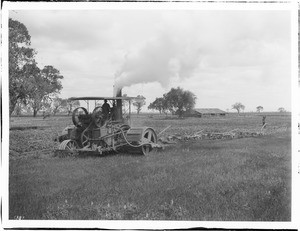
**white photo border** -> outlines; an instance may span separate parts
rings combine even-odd
[[[2,113],[2,122],[3,128],[1,179],[3,185],[2,190],[2,227],[15,229],[24,228],[83,228],[128,229],[170,229],[193,228],[197,227],[212,228],[239,229],[249,228],[260,229],[296,229],[300,227],[299,222],[299,207],[295,206],[300,204],[299,197],[299,176],[298,172],[299,160],[299,156],[298,149],[299,145],[298,124],[299,104],[298,69],[298,6],[296,1],[278,1],[278,3],[263,3],[263,1],[252,1],[252,3],[244,3],[241,1],[217,1],[210,3],[206,1],[195,1],[191,2],[89,2],[18,2],[4,2],[2,12]],[[8,213],[8,193],[9,129],[8,72],[8,25],[9,11],[14,10],[95,10],[97,9],[106,10],[110,9],[121,10],[126,10],[130,9],[139,10],[171,10],[234,10],[286,10],[291,12],[291,27],[292,73],[292,141],[292,213],[291,222],[241,222],[197,221],[93,221],[74,220],[70,221],[60,220],[51,221],[29,220],[9,220]]]

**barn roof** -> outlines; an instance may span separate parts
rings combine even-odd
[[[202,114],[221,114],[228,113],[224,111],[217,108],[197,108],[193,110],[195,111]]]
[[[135,97],[72,97],[68,99],[71,100],[106,100],[104,99],[111,100],[132,100],[137,98]]]

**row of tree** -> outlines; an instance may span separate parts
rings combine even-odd
[[[58,113],[65,113],[68,115],[72,114],[73,109],[80,106],[80,102],[78,100],[74,100],[64,99],[57,96],[52,99],[50,103],[46,104],[43,104],[43,110],[48,114],[56,115]],[[164,97],[156,98],[148,107],[148,109],[160,111],[158,112],[167,114],[168,112],[179,115],[179,113],[176,113],[177,109],[173,110],[166,109],[168,104],[167,101],[166,93]],[[18,116],[24,113],[28,114],[32,112],[32,107],[21,103],[17,103],[15,109],[15,114]],[[133,102],[133,105],[136,109],[138,115],[142,108],[146,103],[146,98],[139,94]],[[239,113],[245,109],[245,106],[239,102],[232,105],[232,109],[235,109]],[[263,106],[257,106],[256,111],[260,113],[264,110]],[[279,107],[277,111],[282,113],[287,111],[283,107]],[[194,108],[190,108],[187,110],[183,110],[182,113],[187,112]],[[128,96],[125,93],[124,97]],[[99,106],[101,105],[96,105]]]
[[[23,105],[30,106],[33,112],[33,116],[36,116],[38,111],[48,106],[53,103],[53,99],[59,94],[62,87],[61,80],[63,77],[57,69],[50,65],[48,65],[41,69],[39,68],[35,59],[36,51],[30,47],[31,43],[31,37],[25,25],[17,21],[10,18],[9,21],[9,104],[9,113],[11,115],[17,106]]]
[[[232,105],[232,109],[233,109],[237,110],[238,114],[242,111],[244,111],[245,107],[242,103],[238,102]],[[260,113],[261,112],[262,112],[264,108],[262,107],[264,106],[257,106],[256,109],[256,111]],[[287,111],[282,107],[280,107],[279,109],[278,107],[278,112],[281,112],[282,113]]]
[[[75,108],[80,106],[80,102],[78,100],[74,100],[64,99],[57,96],[50,100],[49,103],[43,103],[42,110],[44,113],[44,115],[55,115],[58,113],[64,113],[68,115],[70,115]],[[28,114],[33,112],[33,109],[31,105],[26,104],[19,102],[15,105],[14,113],[17,117],[23,114]]]
[[[157,110],[160,114],[162,113],[166,114],[169,113],[178,115],[180,118],[185,113],[190,113],[192,109],[194,109],[196,97],[192,92],[184,90],[179,87],[177,88],[172,88],[169,92],[165,94],[161,97],[156,98],[148,107],[149,110]],[[139,95],[133,104],[136,107],[138,115],[142,107],[146,104],[145,97]],[[232,109],[236,109],[239,115],[240,112],[245,110],[245,106],[242,103],[238,102],[232,105]],[[261,105],[256,107],[257,112],[262,112],[264,108]],[[286,110],[282,107],[278,108],[278,112],[286,112]]]

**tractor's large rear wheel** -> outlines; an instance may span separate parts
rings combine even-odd
[[[137,153],[145,155],[148,155],[156,152],[158,146],[157,143],[157,136],[155,132],[152,128],[148,127],[134,127],[129,129],[126,133],[125,140],[127,144],[124,148],[125,150],[126,148],[127,152],[133,153]]]
[[[79,107],[75,109],[72,114],[72,120],[74,125],[77,126],[82,126],[82,125],[79,119],[79,115],[85,114],[83,115],[88,115],[88,111],[83,107]]]
[[[151,145],[152,144],[156,145],[157,143],[157,136],[155,132],[152,128],[147,128],[143,131],[142,136],[142,143],[146,143],[143,145],[142,144],[141,150],[143,155],[147,155],[155,153],[157,150],[156,148]]]

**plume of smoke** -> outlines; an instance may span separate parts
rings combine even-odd
[[[115,74],[115,86],[117,89],[139,83],[158,82],[164,87],[167,87],[171,79],[174,77],[182,79],[190,77],[199,65],[200,59],[200,51],[199,47],[192,37],[185,38],[186,34],[170,33],[170,31],[165,31],[160,33],[154,38],[148,40],[134,52],[127,54],[121,67]]]

